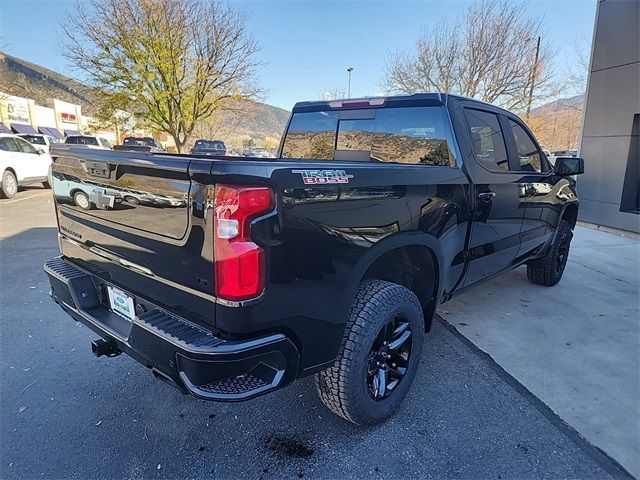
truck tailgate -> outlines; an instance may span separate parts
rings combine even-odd
[[[205,189],[191,177],[210,173],[211,162],[187,157],[130,152],[101,151],[77,148],[53,151],[52,187],[57,210],[62,253],[76,264],[117,285],[124,285],[134,293],[143,292],[145,297],[172,310],[180,309],[182,304],[194,304],[194,301],[184,302],[186,294],[192,299],[194,292],[202,299],[195,302],[197,312],[210,323],[214,310],[210,300],[213,284],[211,236],[206,233],[204,214]]]

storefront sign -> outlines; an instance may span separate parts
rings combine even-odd
[[[61,115],[61,121],[64,123],[73,124],[77,124],[77,118],[75,114],[68,113],[64,112],[61,112],[60,117]]]
[[[29,104],[28,100],[17,97],[7,97],[7,108],[8,118],[10,123],[30,124]]]

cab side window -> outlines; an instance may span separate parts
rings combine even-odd
[[[503,133],[498,117],[496,114],[485,111],[466,108],[465,114],[476,160],[480,163],[487,169],[495,171],[500,170],[505,171],[509,171],[509,163],[507,151]]]
[[[522,171],[542,173],[545,165],[541,157],[541,154],[531,137],[522,126],[511,119],[509,119],[509,123],[512,130],[515,143],[517,148],[519,160],[515,165],[519,165],[519,170]]]

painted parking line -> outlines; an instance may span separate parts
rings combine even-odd
[[[35,194],[28,196],[14,199],[10,200],[4,200],[0,202],[0,206],[3,205],[9,204],[32,198],[38,197],[47,194],[51,194],[51,192],[49,191],[42,191],[44,192],[39,192]]]

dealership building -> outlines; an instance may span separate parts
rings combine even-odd
[[[580,199],[580,220],[593,224],[640,233],[640,19],[640,0],[600,0],[598,4],[594,32],[580,153],[585,162],[585,173],[578,178],[578,188]]]

